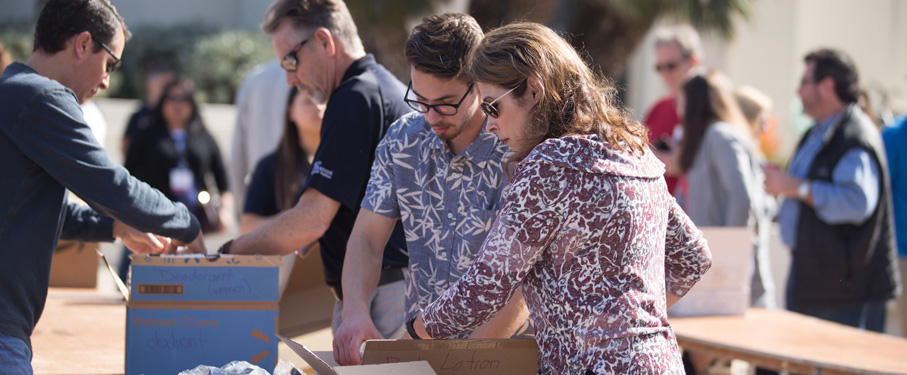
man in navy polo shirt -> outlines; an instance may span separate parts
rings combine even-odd
[[[315,100],[328,100],[323,121],[320,146],[315,154],[311,175],[307,178],[303,193],[295,207],[286,211],[259,229],[224,245],[220,252],[235,254],[288,254],[319,241],[326,280],[337,298],[333,322],[334,330],[339,326],[342,303],[341,275],[346,247],[367,183],[375,149],[391,123],[412,110],[402,101],[407,88],[382,66],[376,63],[373,56],[365,53],[349,11],[341,0],[278,0],[268,11],[263,26],[265,32],[271,34],[273,48],[287,74],[287,85],[298,85],[310,90]],[[402,228],[398,226],[385,248],[378,290],[373,301],[372,318],[385,328],[385,337],[393,336],[405,321],[403,271],[408,262]]]

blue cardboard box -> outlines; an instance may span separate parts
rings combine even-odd
[[[132,255],[126,322],[126,374],[175,374],[202,364],[219,367],[232,361],[243,359],[272,373],[277,360],[278,284],[279,256],[212,256],[190,255],[164,256]]]

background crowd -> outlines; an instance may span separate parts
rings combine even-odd
[[[147,186],[121,176],[124,192],[105,196],[66,186],[95,207],[108,207],[117,194],[141,194],[147,201],[135,211],[170,210],[182,221],[164,224],[129,217],[124,206],[101,211],[143,232],[161,232],[201,252],[200,233],[230,232],[238,217],[240,237],[223,244],[219,252],[233,254],[273,253],[286,256],[281,289],[295,258],[319,251],[328,285],[336,297],[333,322],[335,356],[342,363],[356,363],[358,344],[371,337],[506,337],[534,333],[543,351],[540,368],[591,373],[636,371],[676,372],[680,362],[664,311],[709,268],[708,250],[697,227],[747,227],[752,229],[751,306],[776,308],[776,294],[782,294],[786,309],[863,329],[884,332],[887,313],[900,317],[900,328],[907,331],[907,308],[901,288],[907,269],[907,155],[895,145],[907,138],[907,116],[886,121],[871,110],[853,58],[839,50],[818,47],[802,58],[802,76],[795,90],[812,125],[782,165],[767,160],[780,141],[771,99],[756,87],[736,84],[720,71],[707,67],[698,33],[690,26],[662,27],[654,33],[655,68],[667,91],[637,123],[622,107],[612,86],[584,61],[563,35],[536,23],[513,23],[484,31],[470,15],[427,16],[395,51],[409,63],[408,79],[401,80],[365,49],[346,4],[329,0],[303,10],[299,1],[277,0],[262,23],[277,58],[250,73],[236,92],[237,118],[229,157],[225,158],[202,118],[193,81],[165,61],[146,71],[147,102],[130,118],[121,146],[126,171]],[[654,231],[639,234],[626,227],[633,244],[615,254],[599,252],[610,245],[615,201],[628,213]],[[773,224],[793,256],[786,285],[774,285],[768,248]],[[586,349],[567,350],[591,326],[608,336],[633,331],[634,344],[588,342]],[[113,59],[101,86],[118,63],[129,33],[121,19],[111,40],[101,45]],[[592,301],[629,285],[652,304]],[[717,360],[692,353],[684,359],[687,373],[700,373]],[[659,270],[639,275],[601,265],[600,256],[632,263],[634,268]],[[30,74],[25,64],[15,64],[0,44],[0,72],[10,64],[8,76]],[[131,250],[146,253],[144,242],[129,242],[120,221],[108,223]],[[54,48],[38,40],[34,67]],[[440,271],[433,262],[454,257],[458,266]],[[629,325],[594,320],[594,316],[621,316]],[[106,158],[94,157],[100,167],[123,175]],[[583,283],[564,289],[558,283],[577,276]],[[98,142],[79,132],[77,138],[99,148]],[[497,310],[507,311],[500,320],[489,320]],[[896,298],[898,308],[886,310],[886,304]],[[655,360],[643,363],[635,356],[643,354]],[[167,199],[145,191],[150,185]],[[577,161],[558,160],[574,153]],[[478,280],[495,279],[493,287]],[[599,358],[620,358],[609,364]]]

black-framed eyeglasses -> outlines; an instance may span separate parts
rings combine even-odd
[[[410,82],[406,93],[404,97],[404,100],[411,108],[420,113],[426,113],[433,109],[439,114],[446,116],[452,116],[457,114],[459,107],[472,90],[475,83],[469,85],[467,90],[461,98],[456,104],[437,104],[431,105],[415,100],[408,99],[410,91],[412,91],[412,82]]]
[[[111,49],[103,43],[93,38],[94,41],[100,46],[114,59],[114,64],[106,64],[105,70],[108,75],[118,69],[120,64],[121,60],[115,56]]]
[[[494,118],[498,118],[499,114],[499,111],[497,106],[497,102],[505,96],[509,94],[519,87],[519,86],[514,87],[495,99],[490,102],[482,102],[481,107],[482,111],[488,116]]]
[[[297,56],[298,51],[302,48],[305,43],[306,43],[313,38],[309,37],[302,41],[298,44],[289,52],[282,58],[280,63],[281,67],[287,71],[292,72],[297,70],[299,62]]]

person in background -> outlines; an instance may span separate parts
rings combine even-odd
[[[108,0],[50,0],[44,3],[35,27],[33,52],[25,63],[14,63],[7,67],[0,78],[0,179],[0,279],[0,368],[4,373],[33,374],[30,337],[42,313],[46,301],[53,253],[59,239],[86,241],[112,241],[117,237],[138,253],[174,253],[177,246],[187,244],[190,252],[206,252],[198,222],[184,205],[172,202],[159,192],[129,175],[125,169],[112,161],[86,125],[79,105],[108,87],[110,74],[117,68],[130,33],[123,19]],[[84,206],[67,200],[67,189],[89,204]]]
[[[851,58],[843,52],[830,49],[820,49],[807,54],[804,60],[806,67],[797,92],[803,104],[804,112],[816,122],[800,142],[786,172],[774,166],[766,166],[765,188],[767,193],[784,197],[778,216],[782,240],[793,252],[787,288],[787,310],[871,331],[884,332],[885,302],[895,297],[899,292],[892,199],[887,159],[880,133],[869,118],[858,106],[858,74]]]
[[[254,169],[262,158],[271,153],[278,147],[286,125],[285,116],[288,110],[290,86],[286,85],[286,72],[281,66],[276,58],[258,66],[243,79],[238,88],[235,99],[236,119],[232,140],[228,170],[230,186],[234,194],[236,206],[241,217],[244,212],[245,200]]]
[[[154,111],[154,107],[160,100],[165,85],[173,81],[176,77],[175,73],[168,67],[162,66],[151,67],[146,75],[145,80],[145,87],[147,95],[146,101],[142,105],[139,110],[132,114],[129,119],[121,142],[121,151],[124,158],[127,154],[131,141],[135,139],[146,129],[151,125]]]
[[[683,85],[677,101],[683,128],[683,138],[668,151],[655,151],[671,173],[681,176],[675,195],[692,221],[699,227],[748,227],[755,231],[751,243],[754,244],[750,291],[750,307],[774,308],[774,286],[772,282],[769,250],[772,204],[763,189],[764,177],[762,170],[763,160],[752,135],[753,131],[748,125],[733,95],[733,88],[729,79],[718,71],[691,76]],[[715,358],[690,351],[688,374],[701,373]]]
[[[907,114],[896,119],[890,126],[883,129],[882,137],[885,145],[889,166],[893,206],[895,218],[895,229],[899,259],[900,283],[903,288],[907,283],[907,146]],[[897,308],[902,336],[907,337],[907,294],[902,290],[897,302]]]
[[[278,0],[269,8],[262,29],[271,36],[272,47],[286,73],[287,85],[307,87],[316,103],[326,103],[319,146],[315,154],[311,173],[306,180],[301,197],[293,208],[285,211],[256,230],[226,243],[219,249],[219,253],[283,255],[295,252],[305,254],[310,245],[318,241],[327,284],[336,297],[331,327],[335,332],[342,319],[343,294],[341,282],[346,247],[365,192],[376,148],[392,122],[411,111],[404,101],[406,86],[375,60],[373,55],[365,53],[355,24],[345,4],[340,0]],[[384,321],[383,326],[401,327],[405,321],[404,302],[404,271],[408,261],[402,227],[398,224],[384,250],[379,284],[386,293],[376,295],[371,317],[377,321]]]
[[[240,224],[240,234],[250,233],[274,218],[277,214],[294,206],[302,193],[302,188],[312,169],[312,161],[320,141],[320,134],[325,107],[324,103],[315,103],[312,99],[309,91],[294,86],[290,91],[284,125],[284,131],[276,150],[259,161],[252,174],[247,192]],[[296,260],[296,253],[283,255],[280,269],[279,288],[281,296]]]
[[[702,47],[698,33],[689,24],[660,28],[655,31],[655,50],[656,64],[655,69],[668,90],[668,94],[657,101],[649,111],[643,123],[649,128],[649,141],[657,145],[669,145],[680,122],[677,110],[676,98],[680,91],[683,84],[688,77],[696,72],[704,56]],[[669,192],[674,192],[678,177],[669,173],[665,176]]]
[[[226,225],[231,222],[232,197],[228,189],[226,174],[219,149],[214,139],[204,126],[194,94],[193,84],[187,78],[178,78],[166,85],[153,114],[151,126],[137,136],[126,155],[125,166],[134,176],[163,192],[169,199],[183,203],[202,220],[202,229],[206,232],[218,232],[224,230]],[[216,218],[204,212],[206,204],[213,204],[218,210]],[[209,179],[212,175],[217,186],[210,186]],[[212,191],[216,187],[220,198]]]
[[[483,38],[482,29],[472,17],[464,14],[447,13],[426,17],[416,26],[405,44],[405,53],[411,69],[411,83],[406,101],[417,113],[408,114],[394,123],[378,147],[365,197],[347,248],[343,283],[345,294],[343,324],[334,336],[335,359],[341,364],[360,364],[359,347],[366,339],[382,339],[381,331],[395,330],[394,335],[403,336],[403,326],[377,328],[369,315],[370,301],[379,279],[382,252],[388,237],[398,221],[404,223],[410,260],[406,282],[406,314],[412,314],[435,300],[460,277],[473,262],[501,206],[503,193],[507,185],[503,158],[509,148],[493,134],[484,130],[485,115],[481,111],[479,94],[468,74],[468,54]],[[509,338],[523,325],[528,327],[526,307],[518,291],[507,308],[483,326],[457,336],[461,338]]]
[[[703,75],[696,75],[687,80],[677,98],[683,126],[683,138],[668,152],[655,151],[671,173],[684,176],[678,185],[681,206],[697,226],[740,227],[751,227],[755,232],[754,267],[752,271],[751,296],[751,307],[774,308],[774,288],[771,277],[768,244],[771,221],[770,199],[763,190],[764,178],[762,167],[764,163],[748,126],[733,96],[732,85],[725,75],[715,70]]]
[[[764,159],[773,156],[779,151],[781,144],[777,134],[777,122],[772,113],[772,100],[766,95],[753,87],[744,85],[737,87],[734,91],[734,97],[751,131],[752,137],[757,143]]]
[[[705,239],[665,188],[663,166],[649,150],[645,126],[632,121],[614,102],[614,89],[595,76],[574,48],[548,27],[533,23],[515,23],[490,31],[476,49],[470,71],[482,98],[482,109],[488,116],[486,126],[514,151],[508,162],[516,168],[501,210],[473,264],[460,279],[426,309],[407,320],[407,330],[413,338],[442,338],[472,329],[484,323],[506,304],[517,288],[521,288],[535,325],[539,352],[538,374],[683,374],[680,352],[665,311],[693,286],[712,264]]]

